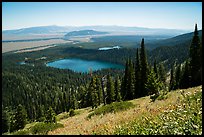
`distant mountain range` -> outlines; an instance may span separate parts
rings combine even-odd
[[[110,34],[108,32],[104,32],[91,30],[82,30],[78,31],[73,31],[68,33],[63,37],[67,38],[65,37],[79,36],[88,36],[95,35],[106,34]]]
[[[8,30],[2,31],[2,34],[9,35],[19,35],[34,34],[42,34],[57,33],[64,33],[62,32],[66,33],[67,31],[71,31],[68,28],[59,26],[41,26],[39,27],[33,27],[18,29],[12,30]]]
[[[169,29],[145,28],[143,27],[134,27],[116,26],[82,26],[78,27],[70,26],[59,26],[53,25],[51,26],[46,26],[32,27],[19,29],[11,30],[6,30],[2,31],[2,35],[27,35],[46,34],[56,34],[56,33],[65,35],[67,33],[73,31],[87,30],[102,31],[106,32],[115,33],[120,32],[118,33],[125,32],[130,34],[139,35],[170,35],[174,36],[190,32],[187,30]]]

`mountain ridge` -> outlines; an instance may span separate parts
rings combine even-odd
[[[77,31],[73,31],[69,32],[65,35],[64,36],[64,37],[77,36],[82,36],[93,35],[106,34],[110,34],[108,32],[104,32],[91,30],[81,30]]]
[[[189,32],[191,33],[187,33],[175,36],[174,37],[162,40],[160,40],[150,43],[146,43],[147,47],[151,49],[154,49],[158,47],[168,46],[183,45],[191,41],[193,36],[194,32]],[[202,41],[202,30],[199,30],[198,32],[199,36],[201,39]]]
[[[156,28],[151,28],[126,26],[105,26],[101,25],[95,26],[62,26],[52,25],[50,26],[44,26],[32,27],[17,29],[8,30],[4,30],[2,31],[2,35],[19,35],[34,34],[53,33],[67,33],[72,31],[87,30],[103,31],[114,32],[130,32],[140,34],[142,35],[147,34],[151,35],[160,34],[164,34],[175,35],[185,33],[190,31],[186,30],[174,29]]]

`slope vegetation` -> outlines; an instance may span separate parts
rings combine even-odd
[[[85,108],[76,111],[80,111],[80,114],[68,118],[62,119],[58,122],[64,125],[64,127],[48,132],[49,135],[70,135],[77,134],[75,135],[102,134],[202,134],[202,86],[198,86],[193,88],[183,89],[172,91],[167,94],[167,98],[162,100],[156,100],[155,102],[151,102],[150,97],[148,96],[128,101],[133,103],[135,107],[123,111],[115,112],[99,115],[95,115],[88,119],[88,116],[94,111],[90,108]],[[175,131],[170,129],[176,129],[178,125],[182,125],[181,129]],[[165,121],[169,118],[175,121]],[[163,127],[169,130],[162,131]],[[141,127],[138,132],[138,125]],[[188,113],[189,111],[194,112],[192,113]],[[177,122],[173,124],[170,122]],[[173,115],[172,112],[176,112]],[[163,116],[164,120],[161,120]],[[182,115],[176,114],[181,113]]]

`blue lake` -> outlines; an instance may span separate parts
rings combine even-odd
[[[79,59],[73,58],[71,59],[62,59],[52,62],[47,63],[46,65],[51,67],[63,69],[70,69],[76,72],[83,72],[85,73],[90,71],[90,69],[93,71],[101,70],[102,69],[113,68],[120,69],[124,69],[124,66],[122,65],[120,65],[112,63],[105,62],[99,61],[92,61]]]

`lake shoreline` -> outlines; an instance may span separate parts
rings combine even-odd
[[[117,64],[109,62],[94,60],[88,60],[77,58],[65,58],[63,59],[59,59],[54,61],[48,62],[46,64],[47,67],[52,67],[60,69],[70,69],[74,71],[75,72],[84,73],[88,73],[90,71],[95,71],[110,68],[120,69],[124,69],[124,66],[122,65]]]

